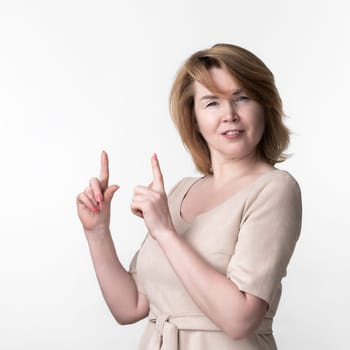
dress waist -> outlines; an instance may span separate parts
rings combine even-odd
[[[179,330],[204,331],[223,332],[216,325],[203,314],[197,313],[189,314],[191,313],[175,314],[163,314],[155,315],[152,311],[149,316],[149,322],[154,323],[154,330],[150,340],[145,350],[177,350],[178,346]],[[256,332],[262,334],[272,334],[272,319],[264,319],[258,328]]]

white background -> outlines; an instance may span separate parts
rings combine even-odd
[[[238,44],[256,53],[274,72],[288,118],[287,124],[294,132],[290,151],[295,156],[278,167],[289,171],[298,179],[303,191],[304,215],[302,234],[284,283],[284,292],[275,323],[275,334],[281,350],[308,349],[348,349],[350,277],[349,248],[349,186],[350,172],[348,164],[349,136],[349,12],[345,1],[184,1],[9,1],[1,0],[0,5],[0,142],[1,162],[0,185],[0,349],[135,349],[144,326],[144,322],[129,326],[120,326],[113,319],[103,301],[95,278],[86,243],[75,209],[75,197],[87,184],[89,177],[98,175],[100,150],[105,149],[110,153],[111,181],[120,185],[113,204],[112,231],[120,257],[126,267],[146,232],[142,222],[130,214],[129,205],[135,184],[147,184],[151,179],[150,157],[153,152],[158,153],[168,189],[183,176],[197,176],[190,158],[183,148],[169,116],[168,107],[169,90],[178,68],[191,53],[219,42]]]

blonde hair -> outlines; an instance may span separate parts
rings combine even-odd
[[[217,44],[206,50],[199,51],[190,56],[178,72],[172,87],[170,97],[170,110],[173,121],[178,130],[183,143],[191,155],[198,171],[206,175],[212,174],[210,153],[207,143],[196,127],[196,118],[194,110],[194,81],[197,81],[214,93],[219,91],[210,78],[209,70],[214,67],[221,68],[227,71],[241,86],[250,98],[254,99],[263,106],[265,115],[265,126],[262,138],[257,146],[257,156],[272,165],[284,161],[288,156],[283,153],[289,144],[289,130],[283,123],[283,117],[282,102],[275,84],[273,74],[263,62],[255,55],[242,47],[228,44]]]

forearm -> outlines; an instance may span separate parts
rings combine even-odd
[[[117,255],[110,232],[107,232],[97,239],[88,239],[89,248],[97,278],[104,298],[112,313],[116,320],[122,324],[135,322],[143,318],[147,315],[147,308],[143,300],[140,304],[139,296],[135,282],[127,270],[122,265]]]
[[[240,338],[246,336],[256,328],[264,315],[256,315],[253,303],[251,296],[241,292],[233,282],[218,272],[201,258],[182,238],[173,231],[170,231],[158,236],[158,242],[176,273],[181,280],[184,286],[194,301],[202,311],[209,318],[221,329],[233,338]]]

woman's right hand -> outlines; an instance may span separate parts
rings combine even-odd
[[[109,174],[108,158],[107,154],[104,150],[101,154],[101,163],[100,178],[95,177],[90,179],[89,185],[85,190],[85,191],[79,194],[76,199],[78,215],[87,236],[95,235],[99,236],[109,232],[110,218],[110,205],[114,194],[119,188],[119,186],[115,185],[108,186]]]

